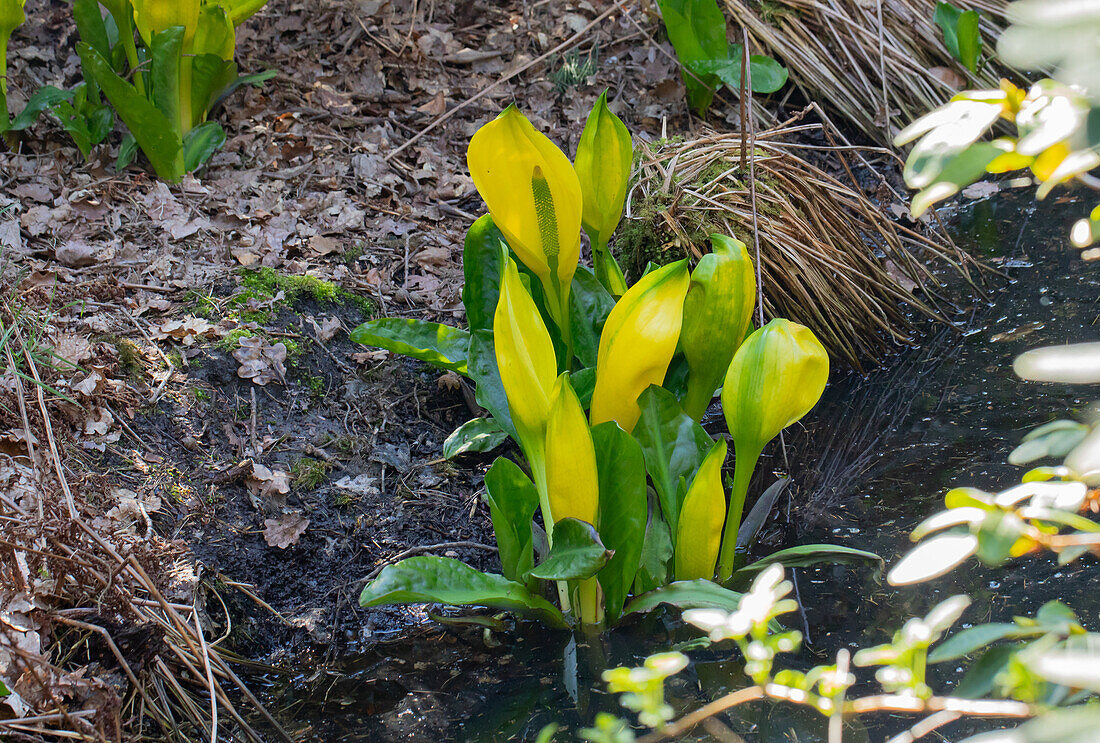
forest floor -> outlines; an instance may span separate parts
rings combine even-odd
[[[228,133],[227,144],[197,176],[170,187],[135,167],[116,173],[117,138],[85,161],[57,124],[44,118],[25,134],[17,152],[0,152],[0,306],[41,352],[52,421],[75,496],[99,512],[96,528],[152,541],[163,558],[194,567],[182,592],[210,591],[227,604],[227,612],[210,611],[213,634],[230,630],[236,651],[268,659],[310,646],[361,645],[427,619],[416,606],[361,610],[356,600],[364,579],[411,549],[458,557],[486,569],[495,565],[491,524],[479,494],[487,455],[443,461],[442,442],[453,429],[478,413],[465,381],[351,342],[347,333],[366,318],[393,315],[461,324],[461,251],[464,232],[483,208],[465,168],[465,145],[476,129],[513,101],[570,155],[597,95],[608,88],[612,107],[639,139],[700,133],[703,124],[687,115],[680,75],[654,9],[643,2],[620,14],[607,2],[275,0],[238,30],[238,61],[244,73],[276,68],[277,78],[236,92],[216,115]],[[12,110],[42,84],[73,86],[80,75],[70,8],[58,0],[27,0],[28,20],[9,45]],[[16,406],[0,407],[0,489],[27,481],[23,424]],[[718,98],[708,121],[717,130],[732,130],[739,115],[734,95]],[[0,373],[0,393],[14,399],[14,376]]]

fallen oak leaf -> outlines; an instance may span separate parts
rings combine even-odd
[[[300,511],[291,511],[293,512],[281,514],[278,518],[265,519],[264,524],[265,528],[263,534],[265,541],[269,546],[284,549],[297,543],[310,524],[310,520],[303,517]]]

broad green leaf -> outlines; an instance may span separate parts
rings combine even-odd
[[[777,551],[734,572],[734,576],[741,577],[755,575],[771,565],[777,563],[787,568],[804,567],[823,564],[858,565],[869,564],[875,566],[877,575],[885,564],[883,558],[871,552],[838,545],[820,544],[808,544]]]
[[[1031,630],[1022,628],[1014,622],[983,624],[961,630],[940,644],[929,654],[928,662],[937,663],[953,660],[975,652],[1003,639],[1016,639],[1044,634],[1042,630]]]
[[[944,43],[952,57],[960,59],[957,25],[963,11],[950,3],[942,2],[937,2],[933,17],[933,22],[940,27],[943,37]]]
[[[1011,452],[1008,458],[1010,464],[1023,465],[1042,458],[1051,457],[1064,457],[1088,434],[1089,427],[1074,420],[1057,420],[1038,427],[1027,434],[1020,445]]]
[[[438,603],[450,605],[470,605],[504,609],[533,615],[550,626],[565,629],[567,625],[561,612],[551,603],[527,590],[522,584],[511,581],[501,575],[482,573],[454,559],[432,556],[415,556],[384,568],[379,576],[365,586],[360,596],[360,605],[364,607],[412,603]]]
[[[519,581],[527,575],[534,565],[532,520],[539,503],[538,493],[533,483],[514,462],[500,456],[486,473],[485,480],[487,492],[486,500],[489,506],[504,576],[509,579]]]
[[[607,566],[597,575],[605,596],[605,610],[609,621],[614,622],[620,614],[638,571],[645,536],[648,511],[646,495],[646,476],[642,451],[637,441],[611,420],[591,428],[599,479],[599,532],[604,545],[614,553]]]
[[[944,42],[950,54],[972,72],[977,72],[982,43],[979,27],[980,18],[978,13],[973,10],[964,11],[947,2],[938,2],[932,20],[939,26],[943,33]]]
[[[490,215],[486,214],[476,220],[466,233],[463,254],[464,285],[462,291],[462,299],[471,333],[481,330],[491,331],[498,298],[503,264],[501,245],[504,240],[503,235],[495,225]]]
[[[982,40],[979,27],[980,19],[978,12],[974,10],[969,10],[962,13],[959,18],[956,27],[958,46],[958,57],[965,67],[972,72],[977,72],[982,48]]]
[[[716,75],[725,85],[736,91],[741,88],[741,44],[730,44],[729,58],[699,60],[688,63],[687,67],[701,76]],[[753,93],[769,94],[777,91],[785,85],[789,76],[788,70],[774,59],[765,55],[750,55],[749,64]]]
[[[127,132],[124,136],[120,144],[118,154],[116,161],[116,172],[121,172],[127,168],[132,162],[137,152],[137,142],[131,133]]]
[[[353,342],[381,348],[426,362],[436,367],[468,376],[467,357],[470,346],[470,334],[465,331],[437,323],[413,319],[391,318],[383,318],[362,323],[351,332],[350,337]]]
[[[92,135],[89,129],[89,123],[73,106],[69,101],[60,101],[49,108],[52,114],[57,118],[62,127],[70,136],[86,160],[90,155],[92,144]]]
[[[212,121],[206,121],[191,129],[184,137],[183,142],[185,166],[187,172],[193,172],[202,166],[216,150],[223,146],[226,140],[226,134],[219,123]]]
[[[973,146],[977,141],[1000,117],[1003,107],[999,104],[960,100],[949,102],[940,109],[919,120],[899,134],[894,143],[900,144],[926,123],[931,123],[932,127],[909,153],[903,172],[906,183],[913,188],[926,188],[937,182],[950,162]],[[975,152],[990,152],[989,160],[982,164],[978,174],[984,173],[985,166],[997,155],[1002,154],[989,143],[981,143],[985,146]]]
[[[953,691],[953,696],[969,699],[978,699],[988,696],[994,689],[997,676],[1006,669],[1015,655],[1025,645],[1018,643],[1012,644],[995,646],[985,651],[979,659],[969,666],[965,675]]]
[[[180,100],[181,96],[180,77],[181,53],[185,30],[183,26],[174,26],[158,33],[153,38],[150,46],[151,64],[151,76],[153,100],[158,110],[172,123],[177,137],[182,137],[183,133],[180,123]]]
[[[713,97],[715,84],[719,79],[713,75],[705,76],[701,82],[687,71],[689,63],[699,60],[724,58],[727,54],[726,22],[716,0],[659,0],[659,5],[666,30],[681,63],[685,68],[683,78],[688,94],[689,105],[703,116]]]
[[[675,396],[669,391],[655,385],[643,392],[638,401],[641,414],[633,432],[644,453],[646,468],[657,492],[665,519],[672,531],[676,532],[681,505],[677,486],[681,477],[690,480],[714,442],[700,425],[684,412]]]
[[[518,439],[510,417],[507,399],[498,370],[493,341],[493,333],[489,330],[480,329],[472,332],[469,346],[468,375],[476,384],[475,397],[477,403],[490,412],[499,425],[514,439]]]
[[[572,518],[563,518],[555,523],[553,530],[553,541],[548,558],[529,573],[534,577],[549,580],[578,580],[592,577],[606,565],[612,554],[601,541],[595,527],[589,523]]]
[[[225,60],[215,54],[202,54],[192,58],[191,100],[193,114],[203,119],[214,106],[215,102],[221,98],[224,91],[237,80],[237,66],[234,62]]]
[[[924,213],[932,204],[952,196],[966,186],[976,181],[985,174],[987,166],[1003,152],[997,144],[986,142],[979,142],[953,154],[950,158],[939,156],[948,153],[949,148],[945,148],[937,155],[926,158],[926,162],[936,164],[925,167],[918,181],[931,183],[913,198],[911,208],[913,215],[918,216]],[[907,169],[918,149],[914,149],[906,165]],[[911,186],[919,187],[912,183],[907,176],[907,181]],[[928,155],[927,149],[922,155]]]
[[[98,0],[73,0],[73,17],[81,40],[87,43],[105,58],[109,57],[111,53],[111,45]]]
[[[1034,620],[1038,626],[1049,632],[1058,632],[1066,635],[1074,629],[1080,630],[1076,614],[1069,606],[1058,600],[1052,600],[1043,604],[1036,613]],[[1026,619],[1018,619],[1017,622],[1026,622]]]
[[[182,143],[176,134],[174,124],[149,101],[140,95],[135,88],[117,75],[106,60],[87,44],[80,42],[76,48],[84,66],[92,75],[149,160],[158,176],[167,181],[178,182],[185,172]]]
[[[634,594],[642,594],[667,584],[668,580],[669,563],[674,553],[671,533],[668,526],[655,506],[650,506],[639,567],[635,580]]]
[[[11,122],[10,129],[17,131],[24,130],[32,126],[42,112],[50,109],[62,101],[71,101],[74,95],[73,91],[62,90],[53,86],[47,85],[38,89],[28,100],[24,108]],[[0,114],[0,122],[5,117]]]
[[[1011,513],[996,511],[990,513],[987,518],[983,519],[977,533],[978,544],[976,555],[985,564],[991,566],[1001,565],[1013,556],[1013,547],[1023,535],[1026,525],[1021,519]]]
[[[451,459],[461,454],[473,452],[483,452],[490,451],[498,446],[507,439],[508,435],[493,418],[474,418],[461,426],[448,436],[443,445],[443,455],[445,459]]]
[[[570,300],[571,310],[570,314],[575,356],[587,367],[596,367],[600,336],[607,317],[616,302],[591,270],[584,266],[578,266],[573,278]]]
[[[666,16],[665,23],[669,38],[681,59],[719,58],[725,56],[727,48],[726,25],[725,18],[716,0],[659,0],[658,4],[663,15],[668,12],[672,17],[672,22]]]
[[[574,389],[583,408],[587,409],[591,405],[591,400],[595,385],[595,367],[589,367],[570,374],[570,382]]]
[[[729,611],[736,611],[743,594],[722,587],[708,580],[698,579],[689,581],[677,581],[650,591],[632,600],[624,610],[624,614],[647,612],[663,604],[674,606],[682,610],[697,608],[711,608]]]

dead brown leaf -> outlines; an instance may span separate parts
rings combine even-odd
[[[266,543],[270,546],[285,549],[297,543],[310,524],[310,520],[303,517],[300,511],[293,511],[289,513],[282,514],[277,518],[267,519],[263,522],[265,527],[263,534]]]

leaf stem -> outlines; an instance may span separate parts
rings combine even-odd
[[[762,451],[763,446],[747,451],[740,451],[735,444],[735,467],[734,480],[727,512],[719,559],[719,583],[725,583],[732,575],[736,553],[737,538],[749,485],[757,462]]]

